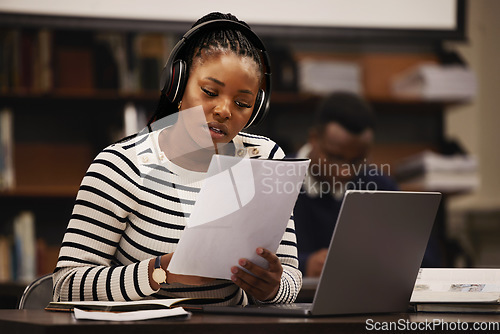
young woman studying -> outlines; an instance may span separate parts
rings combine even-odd
[[[251,303],[289,303],[294,301],[301,287],[302,277],[299,270],[293,219],[290,219],[276,254],[259,247],[254,251],[270,264],[266,269],[242,258],[230,268],[232,280],[225,280],[169,273],[167,269],[200,190],[202,179],[213,154],[227,154],[245,158],[278,159],[285,157],[283,151],[269,138],[240,132],[245,128],[261,121],[269,106],[270,82],[269,62],[262,43],[246,24],[230,14],[212,13],[198,20],[173,50],[162,75],[163,88],[159,105],[146,132],[121,141],[106,148],[96,157],[83,179],[63,241],[54,275],[54,301],[98,300],[121,301],[149,298],[217,298],[220,305],[243,305]],[[173,126],[157,126],[166,116],[178,113],[179,121]],[[196,127],[197,123],[188,117],[193,111],[202,110],[203,126]],[[206,140],[197,131],[206,131],[210,144],[205,146]]]

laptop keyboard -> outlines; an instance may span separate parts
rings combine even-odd
[[[281,309],[285,309],[296,310],[294,309],[302,310],[311,308],[312,304],[310,303],[293,303],[289,304],[281,304],[263,305],[258,307],[263,307],[267,308],[271,307]]]

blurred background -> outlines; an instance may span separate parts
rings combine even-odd
[[[163,0],[70,2],[66,1],[0,0],[0,308],[14,307],[26,283],[41,275],[52,272],[80,182],[95,155],[114,141],[140,130],[155,108],[159,97],[159,76],[173,46],[194,21],[210,11],[229,12],[250,24],[265,43],[272,62],[273,82],[270,113],[263,124],[249,131],[271,137],[289,154],[296,152],[306,141],[314,110],[324,95],[334,91],[352,91],[368,101],[377,114],[375,144],[369,162],[385,167],[403,190],[436,190],[445,194],[433,231],[440,241],[443,267],[500,267],[500,152],[499,80],[500,76],[500,2],[493,0],[384,0],[286,1],[253,1],[248,3],[229,1],[184,1],[174,6]]]

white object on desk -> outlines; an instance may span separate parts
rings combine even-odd
[[[170,309],[147,310],[124,312],[119,312],[119,313],[103,311],[87,311],[76,308],[74,310],[74,315],[76,319],[81,320],[94,320],[117,321],[133,321],[151,319],[168,317],[181,316],[185,316],[187,320],[191,313],[186,311],[181,307],[177,307]]]

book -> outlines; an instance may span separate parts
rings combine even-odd
[[[424,191],[438,191],[446,193],[472,191],[480,186],[480,177],[478,173],[474,172],[459,173],[455,172],[427,172],[427,173],[403,180],[397,179],[408,188],[410,187]]]
[[[44,28],[38,31],[38,45],[39,51],[37,59],[39,73],[39,77],[38,88],[40,92],[45,93],[50,92],[53,87],[53,59],[52,61],[53,53],[53,48],[52,43],[53,35],[52,31],[46,28]]]
[[[18,63],[18,59],[15,58],[15,54],[17,50],[15,49],[17,45],[16,42],[19,35],[19,29],[6,29],[4,30],[0,30],[0,93],[7,93],[13,90],[14,83],[14,74],[17,69],[16,64]]]
[[[155,33],[140,33],[135,36],[134,44],[135,48],[137,66],[139,70],[139,85],[141,91],[159,91],[160,75],[170,52],[173,47],[173,38],[169,34]]]
[[[14,153],[13,114],[10,108],[5,108],[0,111],[0,190],[8,190],[14,188],[15,184],[14,159]]]
[[[474,72],[470,69],[464,66],[460,65],[421,64],[398,75],[393,79],[392,88],[394,95],[398,97],[411,98],[420,98],[426,100],[443,100],[447,101],[464,100],[470,100],[476,96],[477,86],[477,81]]]
[[[34,280],[36,276],[36,251],[35,228],[35,215],[30,211],[23,211],[15,217],[13,224],[14,240],[13,238],[14,246],[14,259],[13,263],[15,266],[14,275],[14,279],[26,282],[30,282]]]
[[[82,47],[67,47],[61,46],[56,48],[54,56],[55,58],[55,88],[66,93],[86,93],[94,91],[94,67],[93,50]]]
[[[422,268],[420,271],[416,281],[414,290],[410,300],[418,312],[439,312],[462,313],[478,312],[485,313],[500,313],[500,269],[456,268]]]
[[[0,235],[0,282],[7,282],[12,280],[12,241],[10,236]]]
[[[50,302],[44,309],[48,311],[65,312],[74,312],[75,308],[86,311],[117,312],[124,312],[150,310],[172,309],[178,307],[197,309],[200,305],[208,303],[214,303],[221,302],[221,299],[213,298],[171,298],[167,299],[146,299],[134,301],[82,301],[60,302]]]

